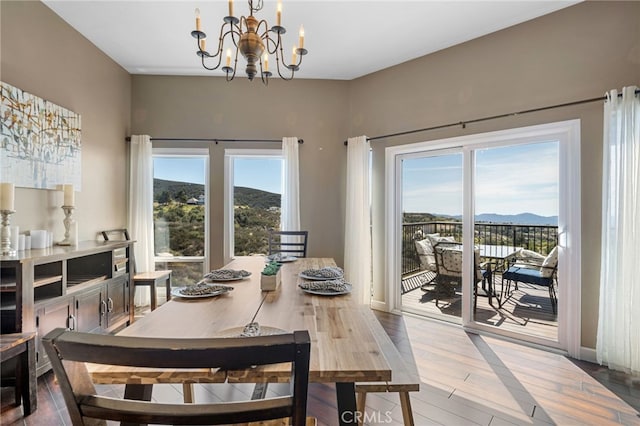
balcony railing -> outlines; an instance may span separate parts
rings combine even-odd
[[[491,223],[476,223],[474,227],[474,244],[504,245],[522,247],[546,255],[551,249],[557,245],[558,237],[558,226],[536,225],[501,224]],[[402,274],[405,275],[420,270],[420,264],[415,247],[414,240],[420,231],[422,235],[438,233],[442,236],[453,236],[456,241],[462,241],[462,222],[423,222],[421,223],[403,223],[402,242]]]

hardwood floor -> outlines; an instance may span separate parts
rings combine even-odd
[[[493,338],[467,333],[455,326],[409,316],[398,316],[376,312],[378,318],[402,354],[415,360],[422,379],[420,392],[411,393],[411,399],[416,425],[566,425],[605,425],[609,424],[640,425],[640,377],[631,377],[599,366]],[[48,372],[38,380],[38,410],[24,419],[21,408],[13,407],[13,392],[11,388],[2,388],[1,424],[6,425],[70,425],[62,398],[52,373]],[[334,387],[326,384],[311,384],[309,392],[309,415],[317,417],[319,425],[332,426],[338,424]],[[367,399],[367,414],[371,425],[385,424],[402,425],[402,418],[398,396],[394,394],[370,394]],[[197,385],[195,396],[197,402],[245,398],[251,393],[252,386]],[[154,389],[154,398],[168,402],[182,402],[181,386],[163,385]],[[117,396],[123,392],[122,386],[100,386],[101,391]],[[268,393],[277,394],[281,385],[271,385]]]
[[[553,312],[548,293],[546,288],[520,283],[518,287],[499,309],[496,298],[490,306],[487,297],[479,296],[477,302],[477,307],[475,319],[479,323],[518,333],[526,334],[556,341],[558,334],[557,317]],[[448,315],[460,318],[461,312],[461,294],[458,290],[452,297],[441,299],[436,306],[433,286],[426,286],[427,291],[421,290],[416,284],[407,287],[412,289],[402,295],[402,307],[403,311],[425,316],[434,315]],[[415,280],[427,282],[433,275],[429,272],[424,272],[416,275]],[[500,275],[494,274],[494,288],[500,291],[502,285]]]

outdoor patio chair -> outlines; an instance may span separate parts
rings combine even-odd
[[[463,256],[462,245],[457,242],[441,241],[434,245],[434,249],[437,271],[434,279],[435,287],[435,294],[436,306],[438,306],[439,300],[444,297],[450,297],[455,293],[455,289],[462,285],[463,267]],[[485,284],[492,279],[491,268],[486,264],[481,264],[479,250],[474,250],[474,272],[475,280],[473,288],[474,294],[474,313],[477,308],[477,303],[478,285],[484,282]]]
[[[505,271],[502,275],[502,290],[499,300],[499,307],[510,298],[514,294],[511,290],[511,282],[514,281],[514,291],[518,289],[518,282],[523,283],[540,286],[548,288],[551,305],[553,313],[556,314],[557,308],[557,297],[555,288],[556,284],[556,274],[558,262],[558,249],[557,246],[545,257],[536,253],[538,256],[531,256],[531,252],[527,253],[534,261],[525,262],[516,258],[516,262]],[[543,261],[539,263],[540,257],[544,257]]]

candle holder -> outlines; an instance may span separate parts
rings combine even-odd
[[[65,214],[65,218],[63,221],[65,228],[64,240],[58,243],[58,245],[63,246],[68,246],[72,245],[72,241],[70,239],[70,229],[73,222],[72,215],[75,206],[61,206]]]
[[[16,211],[10,210],[0,210],[1,218],[1,255],[6,256],[13,256],[17,253],[16,249],[11,246],[11,233],[9,216]]]

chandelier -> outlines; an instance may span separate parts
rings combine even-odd
[[[285,27],[281,25],[282,9],[282,2],[278,0],[276,16],[276,24],[270,28],[266,20],[259,20],[253,15],[263,9],[263,0],[248,0],[249,8],[249,16],[235,17],[233,11],[233,0],[228,0],[229,16],[224,17],[219,36],[217,49],[213,55],[206,50],[206,34],[201,30],[200,11],[196,8],[196,29],[190,33],[197,41],[197,55],[201,58],[203,67],[208,70],[217,70],[222,65],[225,41],[228,45],[224,65],[221,69],[225,74],[227,81],[231,81],[235,76],[238,63],[238,51],[246,60],[247,64],[245,70],[249,80],[253,80],[255,76],[259,73],[263,83],[268,84],[269,78],[273,75],[269,68],[269,55],[274,55],[276,62],[275,68],[281,79],[288,80],[293,79],[295,72],[299,70],[302,62],[302,57],[308,53],[304,46],[304,27],[300,27],[298,46],[293,45],[290,64],[286,64],[282,39],[282,35],[286,33]]]

